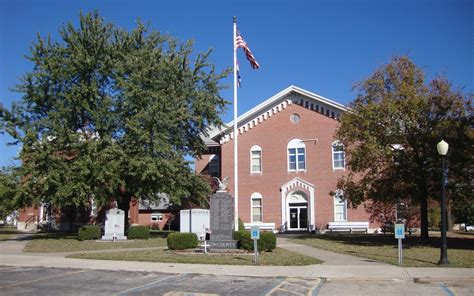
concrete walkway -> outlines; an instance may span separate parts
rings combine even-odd
[[[385,263],[378,262],[373,260],[352,256],[339,253],[327,251],[319,249],[304,245],[296,244],[290,241],[287,238],[279,237],[277,239],[277,246],[284,249],[307,256],[316,258],[323,261],[322,265],[338,265],[371,266],[390,266],[389,264]]]
[[[279,239],[279,246],[318,258],[326,260],[325,264],[304,266],[255,266],[221,265],[189,264],[141,262],[102,260],[94,260],[65,258],[63,253],[50,254],[44,253],[21,253],[27,242],[23,236],[0,243],[0,265],[11,266],[35,266],[69,268],[77,268],[103,270],[117,270],[172,273],[193,273],[223,275],[278,277],[325,278],[331,280],[378,280],[401,281],[414,281],[415,279],[423,281],[446,281],[453,280],[474,281],[474,269],[464,268],[402,268],[397,266],[382,264],[375,264],[350,256],[344,256],[303,246],[298,246],[287,241]]]

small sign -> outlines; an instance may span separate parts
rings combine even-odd
[[[251,229],[251,239],[257,239],[257,241],[260,237],[260,235],[259,226],[252,226]]]
[[[405,225],[403,224],[395,224],[395,238],[398,239],[404,239],[405,237]]]

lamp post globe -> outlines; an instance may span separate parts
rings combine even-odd
[[[446,199],[445,195],[446,179],[446,169],[445,158],[448,151],[449,145],[443,140],[437,144],[438,153],[441,157],[442,162],[441,199],[440,201],[441,205],[441,242],[440,255],[440,259],[438,263],[440,265],[448,265],[449,263],[447,256],[447,238],[446,234],[447,230],[447,222]]]

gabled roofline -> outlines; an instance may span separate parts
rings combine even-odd
[[[252,117],[259,115],[262,111],[262,110],[270,108],[273,104],[282,98],[293,92],[301,95],[310,98],[328,105],[336,109],[338,109],[345,112],[350,110],[342,104],[339,103],[319,95],[303,89],[293,85],[290,86],[269,98],[253,108],[238,117],[237,120],[238,125],[248,120]],[[234,121],[224,124],[221,129],[216,129],[209,133],[209,138],[212,139],[233,126]]]

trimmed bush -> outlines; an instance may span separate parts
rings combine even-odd
[[[130,226],[128,232],[127,238],[130,239],[148,239],[150,236],[150,231],[148,227],[146,226]]]
[[[271,232],[261,232],[260,234],[260,238],[258,242],[258,247],[259,251],[263,250],[267,251],[271,251],[275,249],[276,247],[276,237],[275,233]],[[262,249],[259,248],[262,247]]]
[[[240,217],[239,219],[238,217],[238,231],[245,231],[245,227],[243,222]]]
[[[87,240],[93,240],[101,238],[101,230],[100,226],[96,225],[87,225],[80,227],[80,228],[78,232],[78,240],[82,241]]]
[[[276,246],[276,235],[272,232],[260,232],[260,238],[258,241],[258,251],[272,251]],[[251,237],[250,232],[246,231],[239,231],[234,233],[234,239],[238,241],[239,248],[244,249],[250,251],[254,251],[254,243]]]
[[[196,234],[194,233],[170,233],[167,238],[167,244],[169,249],[172,250],[181,250],[186,249],[197,248],[198,246],[198,239]]]
[[[233,239],[237,241],[238,241],[238,245],[240,245],[241,237],[241,235],[243,231],[234,231],[233,234]],[[239,247],[240,249],[240,246]]]

